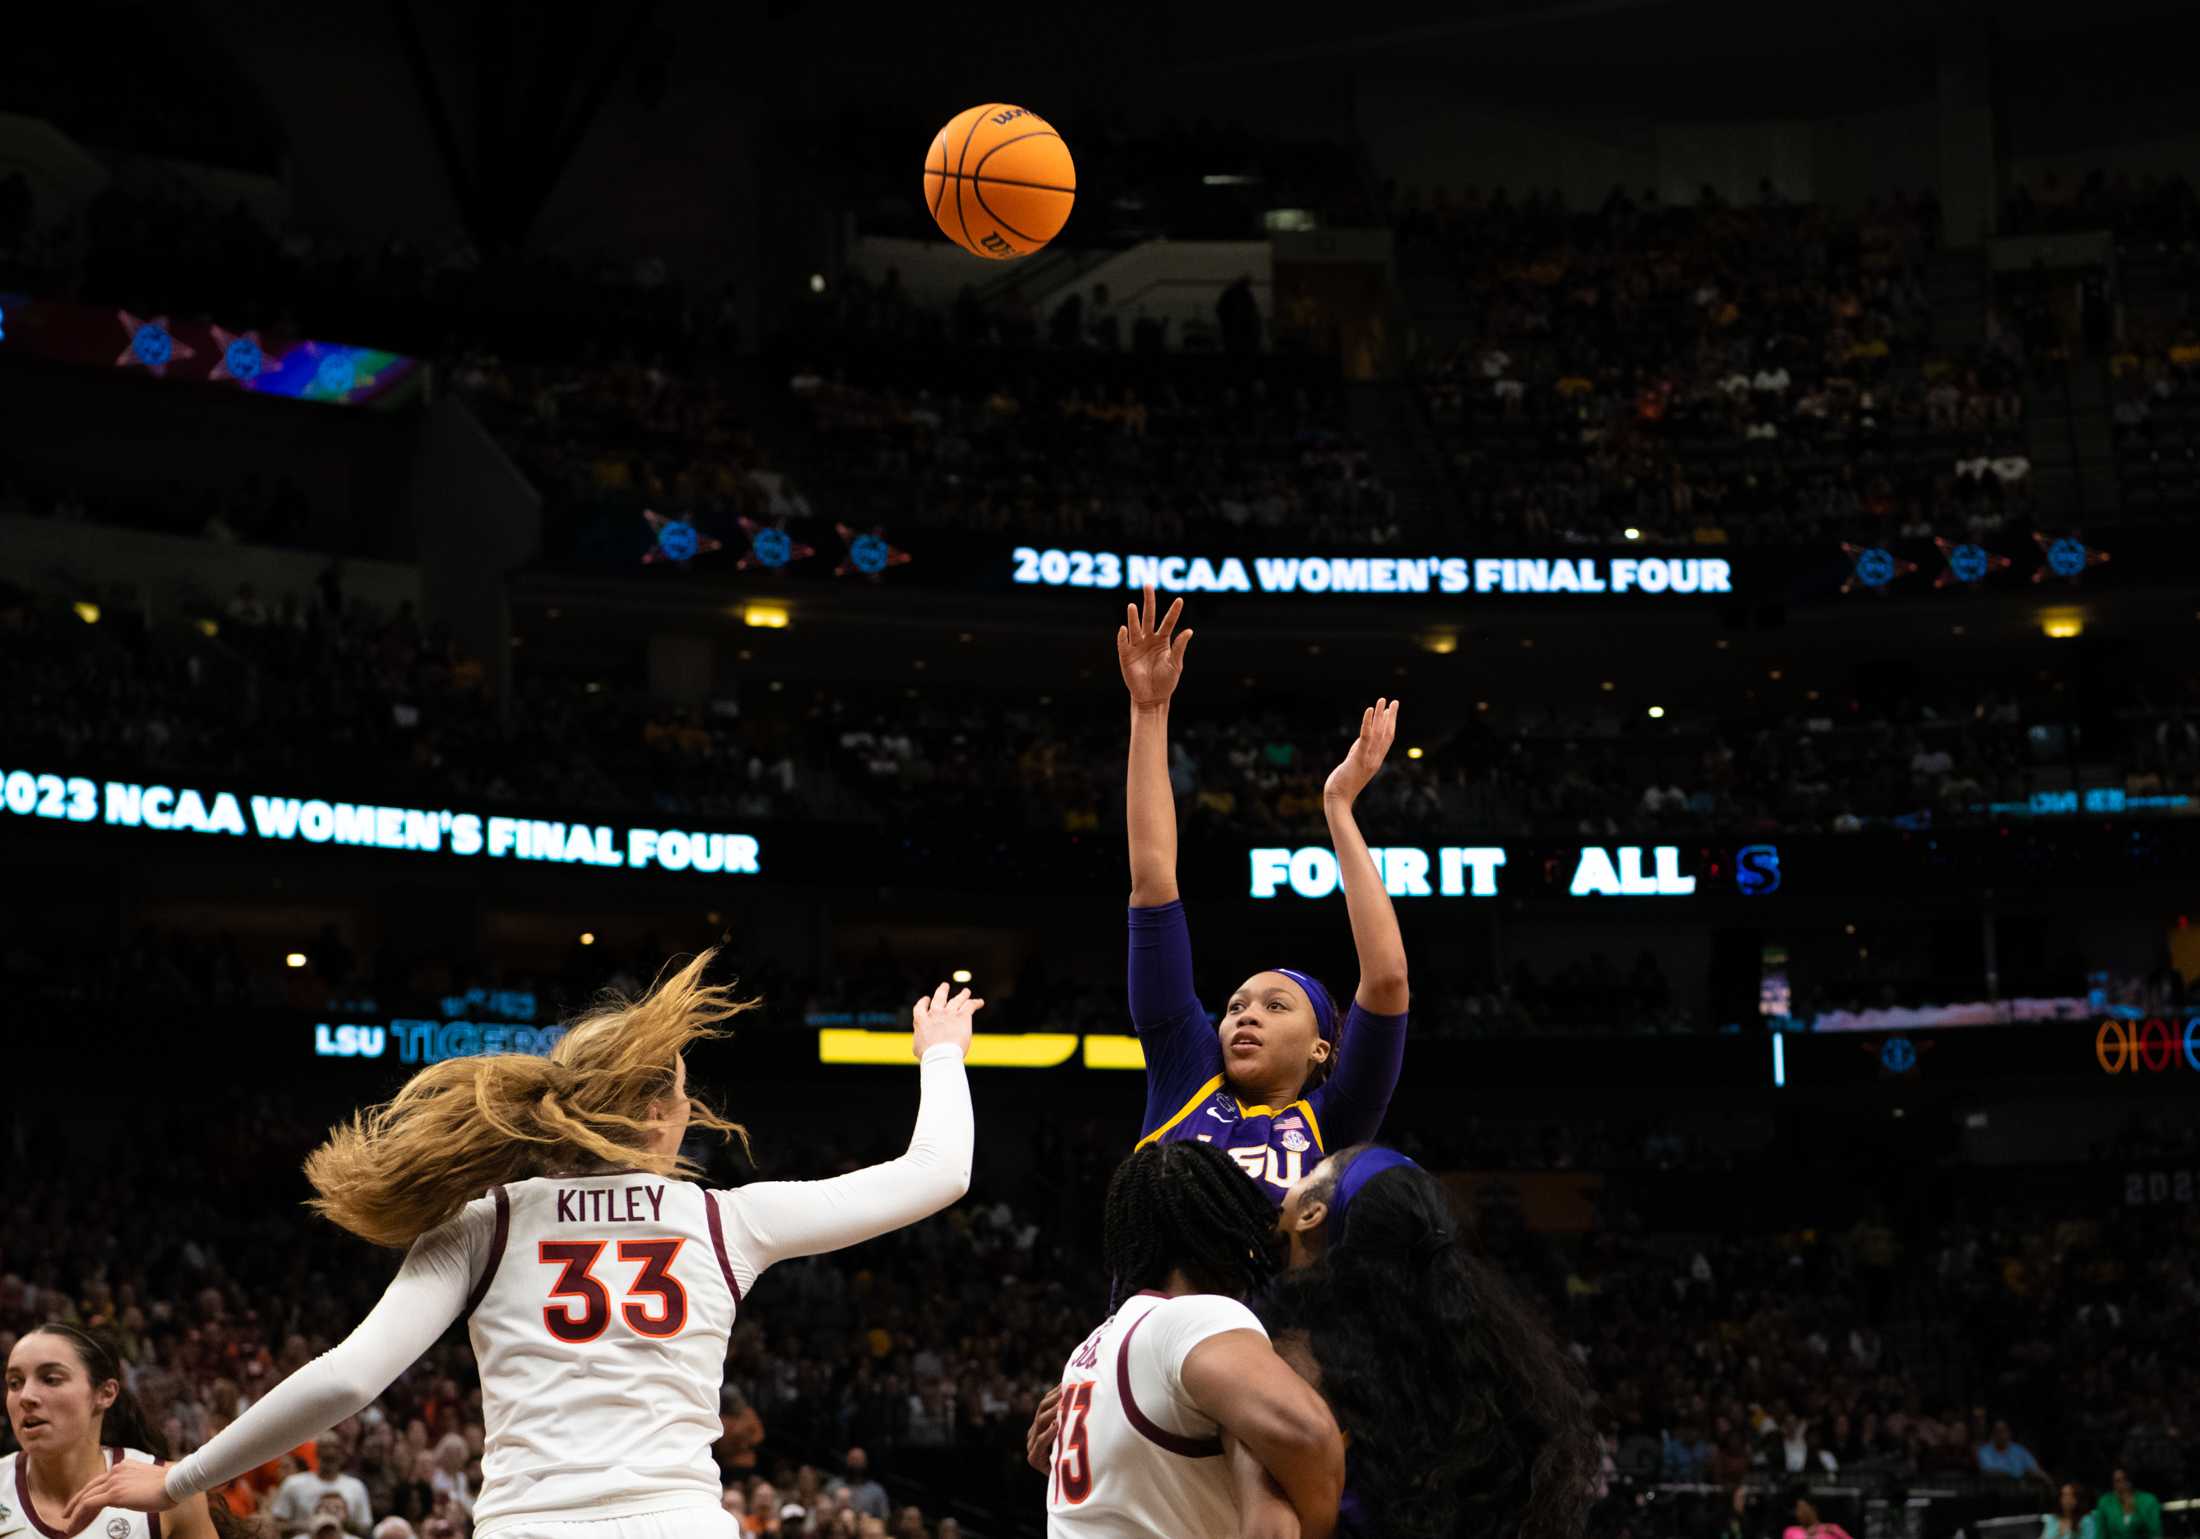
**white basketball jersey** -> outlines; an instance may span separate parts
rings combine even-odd
[[[467,1206],[468,1233],[483,1235],[468,1324],[482,1383],[486,1437],[482,1489],[474,1514],[477,1533],[519,1516],[612,1517],[688,1505],[718,1506],[721,1484],[709,1448],[722,1436],[718,1397],[738,1296],[716,1199],[700,1186],[641,1172],[524,1180]]]
[[[0,1458],[0,1539],[65,1539],[60,1529],[41,1518],[32,1504],[23,1456],[19,1451]],[[96,1513],[81,1531],[78,1539],[161,1539],[162,1523],[160,1514],[147,1514],[111,1507]],[[127,1461],[150,1464],[158,1462],[148,1453],[132,1449],[109,1448],[105,1451],[110,1465]]]
[[[1127,1301],[1082,1344],[1065,1366],[1048,1496],[1048,1534],[1056,1539],[1222,1539],[1238,1530],[1238,1514],[1216,1422],[1192,1405],[1181,1383],[1184,1360],[1201,1341],[1230,1330],[1266,1331],[1245,1304],[1214,1294],[1171,1298],[1144,1292]]]

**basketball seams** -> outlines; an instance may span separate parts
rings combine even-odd
[[[962,173],[967,163],[967,153],[978,127],[989,113],[1001,104],[988,103],[972,110],[970,123],[957,159],[956,201],[958,222],[962,230],[962,245],[975,254],[981,254],[971,239],[967,223],[967,212],[964,204]]]
[[[986,178],[984,168],[990,158],[1013,144],[1036,138],[1053,138],[1062,143],[1060,135],[1050,127],[1014,136],[990,147],[969,174],[974,179],[995,181],[1007,185],[1021,185],[1043,187],[1053,190],[1075,193],[1075,185],[1064,188],[1046,184],[1025,182],[1012,178],[996,177]],[[1064,154],[1067,155],[1067,148],[1064,142]]]
[[[1027,242],[1035,249],[1044,242],[1017,229],[991,208],[985,197],[983,179],[972,177],[974,194],[981,207],[1000,229],[1020,240]]]
[[[946,168],[945,129],[935,136],[932,150],[938,153],[938,170],[934,170],[932,164],[932,152],[928,151],[926,165],[927,178],[937,174],[941,179],[931,199],[930,208],[933,217],[937,220],[941,203],[945,195],[947,173]]]
[[[1053,192],[1074,197],[1076,193],[1076,188],[998,176],[986,176],[981,178],[974,175],[967,176],[954,172],[929,172],[928,175],[937,175],[952,180],[982,181],[998,186],[1008,186]]]

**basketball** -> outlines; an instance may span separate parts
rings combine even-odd
[[[934,138],[927,156],[923,182],[927,205],[944,234],[976,256],[1000,261],[1040,250],[1061,230],[1075,201],[1075,169],[1066,144],[1050,125],[1026,108],[994,103],[969,108],[953,117]]]

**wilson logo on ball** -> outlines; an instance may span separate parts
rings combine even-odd
[[[936,135],[927,155],[923,177],[926,205],[945,235],[972,254],[990,260],[1011,259],[1040,250],[1060,233],[1073,208],[1076,189],[1075,166],[1063,140],[1045,120],[1024,107],[990,102],[955,115]]]

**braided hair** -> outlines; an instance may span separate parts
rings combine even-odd
[[[1275,1274],[1281,1264],[1273,1208],[1233,1159],[1215,1147],[1194,1141],[1152,1143],[1136,1151],[1119,1166],[1110,1181],[1105,1205],[1104,1254],[1111,1281],[1110,1312],[1138,1291],[1161,1287],[1172,1270],[1181,1269],[1197,1290],[1236,1297],[1257,1293]]]

